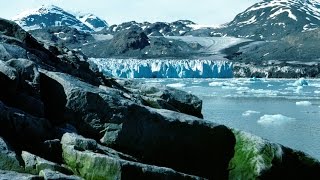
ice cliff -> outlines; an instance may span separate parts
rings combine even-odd
[[[233,76],[232,63],[225,61],[201,60],[168,60],[150,59],[146,60],[136,59],[110,59],[94,58],[90,58],[89,61],[97,65],[100,71],[107,75],[123,78],[232,78]]]

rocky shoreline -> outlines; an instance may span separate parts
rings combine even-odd
[[[82,54],[64,47],[40,43],[17,25],[10,21],[0,19],[0,175],[0,179],[188,179],[235,179],[239,177],[245,179],[255,178],[266,179],[279,177],[284,178],[291,178],[302,177],[311,179],[320,177],[320,165],[319,161],[305,154],[280,145],[271,143],[254,136],[203,120],[201,112],[202,101],[195,96],[185,92],[166,87],[153,87],[128,80],[117,80],[103,75],[94,68],[90,66]]]

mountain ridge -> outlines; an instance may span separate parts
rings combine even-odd
[[[257,39],[277,39],[293,33],[302,32],[312,30],[320,27],[320,2],[313,0],[265,0],[248,7],[244,12],[240,13],[230,22],[225,26],[227,27],[217,30],[229,35],[239,37],[243,37]]]
[[[53,5],[42,5],[41,7],[24,11],[11,19],[18,24],[26,30],[30,30],[41,29],[49,27],[62,26],[67,26],[75,28],[80,31],[91,32],[100,30],[108,26],[107,22],[96,16],[91,13],[87,13],[77,14],[67,11],[57,6]]]

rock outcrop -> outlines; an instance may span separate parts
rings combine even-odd
[[[77,135],[67,133],[62,137],[63,157],[66,164],[76,173],[77,173],[86,179],[98,180],[99,179],[131,179],[133,178],[144,179],[201,179],[198,177],[189,175],[177,172],[172,169],[148,165],[137,162],[130,160],[121,158],[119,154],[114,152],[116,151],[108,152],[111,150],[102,147],[98,145],[95,141],[91,139],[87,139]]]

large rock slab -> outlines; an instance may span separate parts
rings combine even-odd
[[[124,104],[130,102],[124,97],[123,93],[118,90],[110,88],[106,91],[86,83],[67,74],[55,72],[45,71],[41,72],[40,81],[41,96],[45,106],[45,116],[55,124],[59,124],[69,122],[73,125],[83,134],[97,139],[103,136],[103,132],[106,123],[123,119],[125,114],[123,112],[127,110]]]
[[[3,39],[0,35],[0,59],[6,61],[15,58],[28,58],[27,53],[27,51],[23,48],[19,46],[12,44],[2,43]]]
[[[204,118],[201,112],[202,108],[202,100],[196,96],[181,90],[176,89],[164,86],[159,86],[155,87],[138,81],[126,80],[120,79],[116,81],[130,91],[140,95],[144,101],[141,102],[145,105],[155,108],[172,110],[191,115],[201,118]]]
[[[83,180],[83,179],[77,176],[71,175],[66,175],[57,171],[54,171],[47,169],[43,170],[41,170],[39,174],[39,176],[43,177],[44,179],[45,180]]]
[[[56,171],[64,173],[70,174],[70,171],[67,169],[53,162],[51,162],[40,157],[25,151],[22,151],[22,152],[21,156],[24,162],[25,166],[25,172],[36,175],[40,173],[40,171],[44,170],[49,169],[53,171]]]
[[[3,180],[42,180],[43,178],[39,176],[27,174],[22,173],[18,173],[14,171],[6,171],[0,170],[0,179]]]
[[[12,148],[11,147],[5,140],[0,137],[0,169],[2,170],[17,171],[22,172],[23,170],[22,166],[21,166],[19,161],[18,158],[19,158]]]
[[[228,177],[228,166],[229,160],[233,157],[235,140],[234,136],[230,130],[224,126],[211,123],[183,114],[167,110],[153,109],[136,105],[132,105],[128,107],[128,116],[117,126],[112,124],[106,130],[105,135],[101,140],[101,142],[117,149],[121,150],[138,158],[143,162],[169,167],[182,172],[189,173],[208,178],[212,178],[223,179]]]
[[[77,173],[84,178],[89,180],[110,179],[201,179],[198,177],[189,175],[177,172],[171,169],[167,168],[148,165],[132,161],[125,160],[120,157],[119,154],[112,152],[106,153],[95,141],[91,139],[87,139],[80,136],[74,134],[66,133],[62,138],[61,142],[63,146],[63,155],[65,163],[74,170],[75,173]]]

